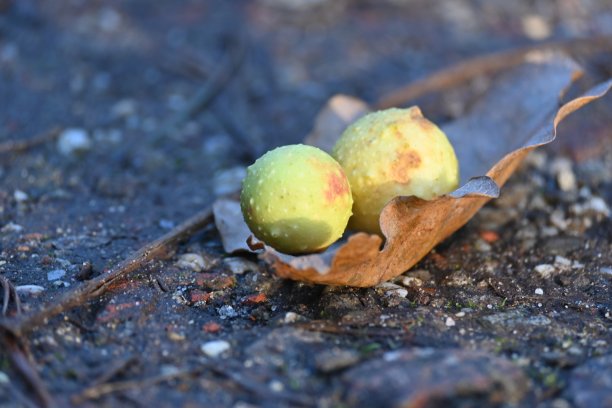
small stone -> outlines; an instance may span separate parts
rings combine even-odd
[[[169,230],[175,227],[175,223],[173,221],[164,219],[160,219],[158,224],[161,228]]]
[[[454,315],[457,317],[463,317],[467,314],[463,311],[461,311],[457,313]]]
[[[575,176],[572,169],[572,163],[569,159],[563,158],[559,158],[554,160],[551,166],[551,170],[555,175],[560,189],[565,192],[574,191],[577,189],[576,177]]]
[[[481,239],[477,239],[474,245],[476,249],[480,252],[487,252],[491,251],[492,248],[490,244]]]
[[[550,277],[556,270],[556,269],[553,265],[547,264],[539,264],[541,265],[537,265],[534,269],[541,277],[545,279],[550,278]]]
[[[66,271],[62,269],[58,269],[54,270],[47,272],[47,280],[50,281],[55,281],[61,278],[66,275]]]
[[[233,273],[239,275],[243,274],[250,271],[257,271],[259,268],[257,264],[251,261],[242,258],[236,257],[230,257],[223,260],[224,265]]]
[[[111,109],[112,115],[116,117],[123,118],[131,116],[136,113],[136,104],[134,100],[130,99],[123,99],[113,105]]]
[[[29,198],[29,196],[24,192],[20,190],[15,190],[13,196],[16,202],[21,203],[26,202]]]
[[[556,257],[555,255],[554,265],[562,269],[568,269],[572,267],[572,261],[569,259],[559,255],[557,255]]]
[[[610,210],[604,199],[600,197],[592,197],[584,206],[585,210],[589,211],[589,210],[599,215],[602,215],[606,217],[610,216]]]
[[[301,320],[301,316],[294,312],[287,312],[284,317],[283,322],[283,323],[288,324],[296,323],[299,320]]]
[[[605,274],[612,275],[612,267],[602,266],[599,270],[600,272]]]
[[[190,269],[196,272],[200,272],[209,266],[205,261],[202,255],[194,253],[187,253],[181,255],[178,257],[177,266],[184,269]]]
[[[222,340],[217,340],[208,342],[202,344],[201,349],[202,352],[209,357],[215,358],[226,352],[231,348],[230,344],[226,341]]]
[[[21,295],[21,294],[26,295],[37,295],[43,292],[45,289],[44,287],[37,285],[20,285],[15,287],[16,292]]]
[[[21,232],[23,229],[24,228],[20,225],[16,224],[12,222],[10,222],[6,224],[0,229],[1,232]]]
[[[315,365],[318,370],[323,373],[329,373],[338,371],[354,365],[359,362],[360,356],[358,353],[352,350],[333,349],[322,352],[315,357]]]
[[[386,295],[389,296],[395,296],[404,297],[404,298],[408,295],[408,291],[400,286],[396,284],[389,282],[385,282],[381,284],[376,287],[384,290]]]
[[[565,215],[563,211],[559,209],[553,211],[549,218],[552,225],[560,230],[566,230],[570,223],[570,221],[565,218]]]
[[[412,270],[408,272],[405,274],[407,277],[411,277],[419,279],[423,282],[427,282],[431,280],[432,279],[432,275],[428,270],[424,269],[415,269],[417,270]]]
[[[240,191],[242,184],[242,182],[246,176],[246,167],[239,166],[221,171],[215,174],[213,181],[213,190],[216,196],[223,196],[232,194]]]
[[[555,227],[543,227],[540,232],[541,236],[544,237],[554,237],[558,235],[559,234],[559,230]]]
[[[543,295],[544,293],[543,289],[541,288],[536,288],[534,292],[537,295]]]
[[[8,384],[10,383],[10,379],[7,374],[1,371],[0,372],[0,384]]]
[[[452,327],[456,325],[456,324],[455,320],[450,317],[447,317],[445,321],[445,325],[449,327]]]
[[[521,22],[524,34],[532,40],[542,40],[547,38],[551,36],[552,29],[549,23],[542,18],[542,16],[535,14],[530,14],[523,17]]]
[[[423,286],[423,281],[420,279],[416,277],[410,276],[403,276],[400,281],[403,286],[410,287],[419,287]]]
[[[57,288],[65,288],[70,287],[70,283],[66,282],[62,280],[57,280],[53,282],[53,286]]]
[[[195,289],[197,290],[192,290],[189,295],[190,302],[193,304],[203,303],[207,303],[210,299],[212,295],[211,294],[211,293],[199,290]]]
[[[86,130],[78,128],[68,128],[61,133],[58,140],[58,148],[61,153],[65,155],[71,155],[83,153],[91,149],[92,145],[90,138]]]
[[[284,386],[283,383],[277,380],[272,380],[269,384],[269,388],[274,392],[281,392],[284,390]]]
[[[239,315],[238,314],[232,306],[228,305],[225,305],[217,309],[219,315],[221,319],[224,319],[233,318]]]

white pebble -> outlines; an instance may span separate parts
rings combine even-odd
[[[402,286],[403,285],[407,287],[419,287],[423,285],[423,281],[420,279],[416,277],[410,276],[406,276],[401,279]]]
[[[214,358],[219,356],[223,353],[229,350],[231,346],[227,341],[221,340],[215,340],[202,344],[201,349],[204,354],[210,357]]]
[[[570,159],[564,158],[559,158],[554,160],[551,166],[551,170],[556,176],[558,185],[561,190],[566,192],[576,190],[577,188],[576,179],[572,169],[572,163]]]
[[[63,131],[59,137],[57,145],[60,152],[65,155],[71,155],[81,153],[90,150],[92,146],[92,143],[86,130],[78,128],[68,128]]]
[[[16,224],[12,222],[9,222],[9,223],[3,226],[0,230],[0,231],[5,232],[21,232],[23,229],[24,228],[20,225]]]
[[[37,285],[21,285],[15,287],[16,292],[19,294],[32,295],[36,295],[44,291],[45,289],[44,287]]]
[[[543,295],[544,293],[543,289],[539,288],[536,288],[534,292],[537,295]]]
[[[238,314],[232,306],[228,305],[224,305],[217,309],[217,310],[220,317],[222,319],[232,318],[238,316]]]
[[[269,386],[272,391],[277,392],[281,392],[284,390],[284,386],[283,383],[277,380],[274,380],[270,382]]]
[[[15,190],[13,196],[15,200],[16,201],[20,203],[23,202],[27,201],[29,198],[29,196],[24,192],[20,190]]]
[[[293,312],[287,312],[284,317],[283,322],[286,324],[291,324],[297,322],[300,316],[297,313]]]
[[[223,261],[224,265],[234,274],[243,274],[249,271],[258,271],[258,265],[254,262],[237,257],[233,257],[231,258],[225,258]]]
[[[553,265],[547,264],[539,264],[541,265],[537,265],[534,269],[542,278],[546,279],[550,277],[556,270],[556,269]]]
[[[394,296],[405,297],[408,295],[408,291],[400,286],[396,284],[389,282],[385,282],[377,286],[379,288],[384,290],[386,295],[389,296]]]
[[[446,326],[451,327],[455,326],[456,325],[455,321],[451,317],[447,317],[445,323]]]
[[[610,214],[610,210],[605,201],[600,197],[592,197],[585,205],[586,209],[591,210],[596,213],[608,217]]]
[[[54,281],[59,279],[63,277],[66,273],[66,271],[62,269],[55,269],[57,270],[52,270],[48,272],[47,273],[47,280],[50,281]]]
[[[179,256],[177,263],[177,266],[187,269],[191,269],[196,272],[200,272],[204,269],[206,265],[204,260],[202,256],[198,254],[194,253],[187,253]]]
[[[572,262],[570,259],[557,255],[555,258],[554,263],[556,266],[569,268],[572,264]]]

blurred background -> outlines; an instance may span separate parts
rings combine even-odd
[[[72,154],[55,155],[41,150],[32,156],[16,158],[21,164],[3,162],[0,173],[5,182],[15,183],[23,171],[30,175],[27,188],[35,195],[48,195],[51,188],[72,183],[102,195],[134,195],[136,191],[153,190],[148,202],[167,203],[169,191],[183,202],[201,205],[212,188],[212,176],[217,170],[250,161],[272,146],[298,142],[310,131],[316,113],[335,92],[353,95],[371,102],[399,86],[472,56],[546,40],[607,35],[612,33],[612,6],[609,1],[577,0],[536,1],[468,0],[440,1],[399,0],[371,1],[364,0],[140,1],[86,1],[0,0],[0,140],[28,138],[57,126],[76,130],[67,142],[84,143],[84,154],[75,160]],[[424,112],[442,122],[462,113],[461,96],[448,91],[444,110],[434,104]],[[69,169],[59,182],[52,177],[65,165]],[[170,190],[155,194],[155,189],[171,184]],[[609,68],[609,59],[600,62],[600,69]],[[487,87],[484,80],[472,86]]]

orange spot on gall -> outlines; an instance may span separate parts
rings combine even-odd
[[[349,193],[349,186],[347,180],[339,173],[334,171],[328,174],[327,187],[325,193],[327,201],[331,203],[337,198]]]
[[[421,159],[420,155],[416,152],[411,150],[407,150],[409,151],[400,152],[392,163],[391,168],[391,173],[394,180],[400,183],[408,183],[411,179],[410,174],[412,169],[418,168],[421,164]]]

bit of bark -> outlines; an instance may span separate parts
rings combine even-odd
[[[6,316],[8,312],[11,298],[13,299],[15,306],[16,313],[17,315],[21,314],[21,302],[18,294],[13,284],[5,277],[0,275],[0,286],[3,290],[2,316]]]
[[[608,36],[554,41],[529,45],[521,48],[498,52],[474,58],[440,70],[422,79],[418,80],[381,97],[375,105],[376,110],[405,105],[412,100],[429,93],[437,92],[464,83],[480,76],[502,71],[525,62],[527,57],[531,53],[539,51],[565,51],[571,53],[582,53],[606,50],[612,50],[612,37]]]
[[[11,153],[21,153],[26,151],[32,148],[50,141],[54,140],[61,132],[61,128],[55,127],[50,130],[42,133],[29,139],[23,140],[11,140],[0,143],[0,154]]]

